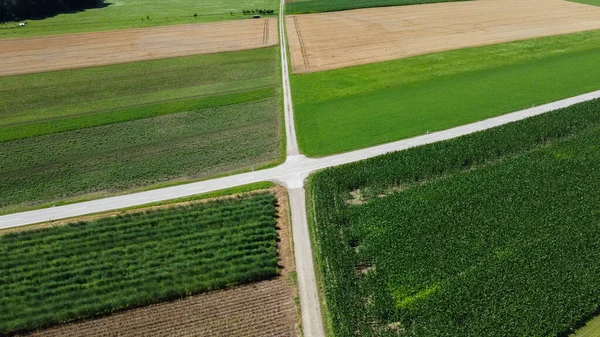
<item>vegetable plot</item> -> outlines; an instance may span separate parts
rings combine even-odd
[[[276,227],[276,198],[268,192],[248,196],[104,218],[89,222],[72,223],[64,226],[11,233],[0,236],[0,305],[0,333],[14,333],[110,313],[125,309],[270,278],[277,274]]]

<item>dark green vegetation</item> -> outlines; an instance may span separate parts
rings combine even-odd
[[[270,192],[234,198],[103,218],[87,223],[81,222],[57,227],[4,234],[0,236],[0,271],[0,333],[23,331],[110,313],[121,310],[231,286],[271,278],[277,274],[276,227],[276,199]]]
[[[79,196],[93,194],[100,195],[167,182],[202,178],[239,170],[255,168],[278,160],[280,153],[280,105],[277,48],[180,58],[39,74],[0,78],[0,188],[3,192],[0,201],[0,208],[29,206],[70,199]]]
[[[336,336],[553,336],[566,334],[596,313],[600,305],[600,207],[600,99],[504,126],[451,140],[322,171],[311,177],[309,208],[312,212],[312,229],[330,317]]]
[[[66,13],[43,19],[29,20],[26,27],[18,27],[15,21],[0,25],[0,38],[12,38],[70,33],[113,30],[117,29],[138,28],[167,25],[221,21],[252,18],[249,14],[243,14],[243,10],[269,9],[279,9],[279,2],[275,0],[236,0],[220,1],[212,0],[204,1],[182,0],[171,0],[167,2],[158,0],[105,0],[94,3],[95,7],[86,10]],[[75,0],[51,0],[42,3],[51,3],[52,1],[67,2]],[[32,17],[25,12],[20,19],[29,19]],[[277,15],[277,10],[267,15]],[[2,4],[6,1],[0,1],[0,11],[2,8]],[[27,3],[26,1],[18,0],[17,2]],[[16,0],[6,0],[11,3]]]
[[[460,125],[599,89],[600,68],[597,64],[600,57],[600,30],[580,33],[451,51],[386,62],[309,74],[293,75],[292,80],[299,144],[305,154],[319,156],[371,146]]]
[[[357,0],[353,1],[345,0],[301,0],[286,3],[286,13],[291,14],[298,14],[322,12],[338,11],[362,8],[381,7],[390,6],[411,5],[446,2],[461,1],[466,1],[464,0]]]
[[[0,22],[12,21],[27,18],[35,18],[51,16],[63,12],[81,10],[87,8],[95,8],[98,2],[97,0],[15,0],[7,0],[0,2]]]

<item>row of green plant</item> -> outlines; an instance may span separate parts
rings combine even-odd
[[[322,277],[328,317],[336,336],[552,336],[568,334],[596,313],[600,306],[600,275],[598,243],[600,239],[600,149],[600,100],[594,100],[525,120],[459,138],[321,171],[309,179],[309,207],[312,213],[311,230],[315,243],[319,272]]]
[[[9,233],[0,236],[0,270],[4,271],[0,277],[0,334],[10,334],[111,313],[121,310],[250,282],[271,278],[277,274],[276,227],[276,199],[272,193],[264,192],[232,198],[103,218],[94,221],[73,223],[62,226]]]
[[[98,197],[117,192],[171,182],[205,178],[237,170],[249,170],[279,159],[281,137],[279,125],[279,99],[272,98],[265,100],[171,114],[108,125],[99,126],[23,139],[0,142],[0,207],[6,211],[77,198]]]
[[[277,88],[279,84],[277,48],[264,48],[254,50],[198,55],[165,59],[42,73],[4,77],[0,78],[0,113],[3,117],[0,123],[1,127],[37,122],[48,122],[57,119],[126,109],[137,106],[148,106],[176,100],[189,100],[201,97],[219,96],[263,89],[267,87]]]
[[[600,51],[600,30],[450,51],[379,63],[314,73],[292,75],[292,84],[299,145],[306,155],[321,156],[381,144],[452,127],[600,89],[600,67],[596,66]]]
[[[275,14],[275,10],[273,9],[248,9],[246,10],[242,10],[242,14],[245,15],[254,15],[258,14],[263,15],[273,15]]]
[[[365,0],[357,0],[353,1],[345,0],[307,0],[305,1],[293,1],[286,4],[287,12],[289,14],[299,14],[323,12],[341,11],[354,9],[391,6],[397,6],[414,5],[432,3],[450,2],[459,1],[467,1],[465,0],[377,0],[373,1]]]
[[[226,173],[259,168],[281,159],[280,97],[277,47],[256,50],[204,55],[20,76],[0,78],[0,177],[0,190],[4,191],[0,203],[0,212],[12,212],[44,205],[104,196],[125,191],[206,178]]]
[[[132,107],[116,110],[96,112],[91,112],[79,115],[53,119],[48,121],[44,120],[23,124],[11,125],[4,127],[0,127],[0,142],[4,141],[45,135],[55,133],[123,122],[174,113],[200,110],[208,108],[231,105],[272,98],[276,93],[272,87],[236,93],[171,101]]]

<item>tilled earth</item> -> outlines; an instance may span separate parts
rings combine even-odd
[[[180,300],[128,311],[103,318],[54,328],[34,333],[30,336],[43,336],[47,337],[60,336],[251,336],[296,336],[294,325],[295,308],[289,285],[284,277],[273,280],[242,286],[229,290],[214,292],[190,297]]]

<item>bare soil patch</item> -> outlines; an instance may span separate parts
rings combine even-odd
[[[474,1],[363,9],[330,13],[295,15],[286,17],[293,72],[298,73],[320,71],[407,57],[441,51],[520,40],[530,38],[563,34],[600,28],[600,8],[561,0],[478,0]]]
[[[278,230],[279,234],[278,251],[282,275],[274,279],[203,294],[192,296],[179,300],[127,311],[102,318],[60,326],[35,332],[29,335],[46,337],[63,336],[225,336],[298,336],[300,321],[294,299],[297,295],[297,289],[292,283],[290,273],[295,270],[287,193],[283,188],[277,187],[269,190],[277,196],[278,204]],[[78,220],[89,220],[97,216],[79,218]],[[173,204],[153,207],[172,207]],[[51,225],[61,225],[65,222],[56,222]],[[205,202],[212,199],[204,199],[196,202]],[[136,209],[128,212],[140,212]],[[114,212],[111,216],[119,214]]]
[[[33,333],[31,336],[180,336],[296,336],[293,319],[295,311],[289,285],[282,276],[274,280],[264,281],[227,290],[193,296],[180,300],[128,311],[104,318],[62,326]]]
[[[0,76],[5,76],[121,63],[200,54],[244,50],[272,46],[278,44],[277,20],[273,18],[265,19],[239,20],[213,23],[195,24],[113,31],[50,36],[46,37],[0,40]]]

